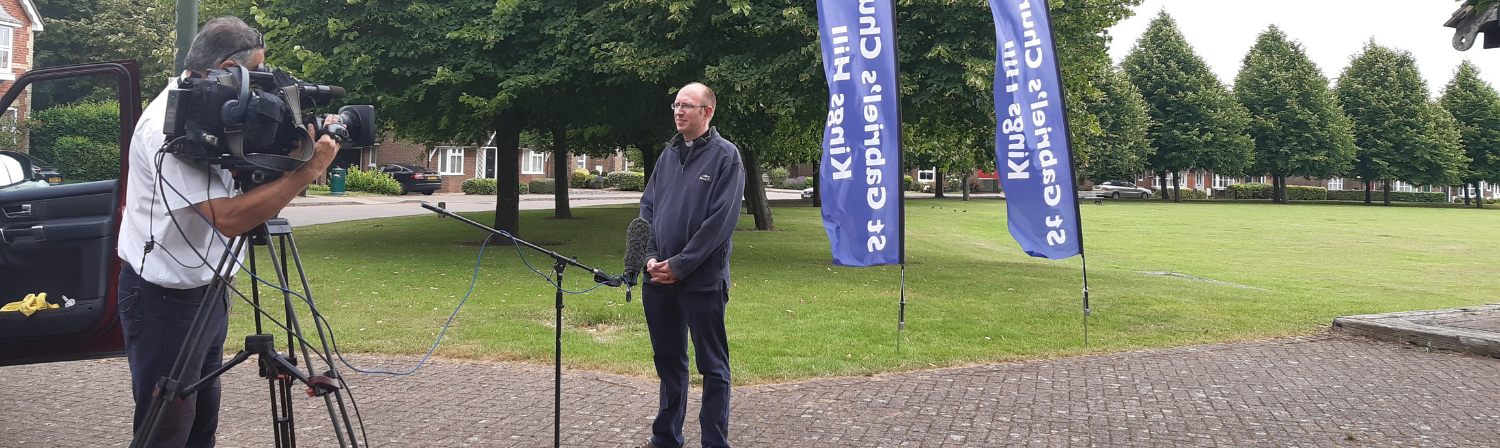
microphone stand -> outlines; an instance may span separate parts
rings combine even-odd
[[[561,365],[562,347],[561,340],[563,309],[564,309],[562,281],[565,268],[570,265],[594,273],[594,281],[613,287],[619,287],[622,281],[619,277],[609,275],[602,270],[590,267],[579,262],[574,258],[564,256],[513,236],[506,232],[489,227],[446,210],[424,202],[422,207],[444,216],[453,218],[470,225],[508,239],[516,244],[530,248],[553,258],[554,264],[556,295],[555,348],[554,403],[554,448],[560,447],[560,439]]]

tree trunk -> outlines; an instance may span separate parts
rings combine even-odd
[[[821,176],[820,163],[814,163],[814,174],[811,176],[813,184],[813,190],[812,205],[817,208],[821,208],[821,189],[820,184]],[[903,182],[902,189],[903,195],[905,186]]]
[[[1289,203],[1286,192],[1286,180],[1285,176],[1277,174],[1273,174],[1273,180],[1275,183],[1273,186],[1275,198],[1275,202],[1282,204],[1285,204]]]
[[[554,219],[572,219],[571,212],[569,205],[569,191],[572,168],[571,163],[572,159],[569,153],[566,132],[566,125],[560,123],[552,125],[551,132],[553,137],[554,175]]]
[[[647,183],[651,180],[656,164],[660,157],[661,153],[664,149],[666,143],[662,143],[651,141],[636,142],[637,147],[641,152],[644,177],[644,182]]]
[[[1174,202],[1179,203],[1181,202],[1181,193],[1180,188],[1181,180],[1180,176],[1174,174],[1172,183],[1173,189]]]
[[[1484,208],[1484,199],[1482,190],[1480,190],[1479,182],[1475,182],[1473,185],[1474,194],[1476,207],[1481,209]],[[1468,186],[1465,186],[1466,193],[1467,195]]]
[[[741,149],[742,163],[745,169],[746,174],[744,194],[744,200],[747,211],[754,216],[756,230],[765,231],[775,230],[774,221],[764,187],[760,180],[762,174],[757,151]]]
[[[1171,202],[1171,196],[1168,191],[1166,180],[1166,176],[1164,172],[1158,172],[1157,175],[1159,182],[1157,183],[1160,187],[1161,197],[1163,201]]]
[[[933,170],[935,171],[934,186],[934,198],[944,198],[945,174],[941,167],[937,167]]]
[[[970,182],[973,178],[973,171],[968,171],[970,172],[966,172],[963,178],[961,187],[962,193],[962,201],[970,201]]]
[[[1390,181],[1388,180],[1383,182],[1383,193],[1384,197],[1383,201],[1385,206],[1391,205],[1391,190]]]
[[[1372,196],[1373,182],[1369,181],[1364,182],[1365,186],[1365,197],[1364,201],[1365,205],[1372,205]]]
[[[515,111],[500,114],[494,118],[496,154],[497,159],[496,164],[497,193],[495,211],[494,228],[519,236],[519,194],[520,154],[519,150],[521,130],[524,125],[523,119]],[[510,245],[515,244],[507,238],[501,238],[496,243]]]

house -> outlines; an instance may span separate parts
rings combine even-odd
[[[32,0],[0,0],[0,95],[5,94],[19,76],[32,68],[33,60],[32,42],[35,34],[43,31],[43,22]],[[30,113],[30,97],[29,92],[21,97],[4,113],[25,118]]]
[[[1231,185],[1246,183],[1270,183],[1272,179],[1268,175],[1230,177],[1204,172],[1190,172],[1186,173],[1167,173],[1167,188],[1171,189],[1175,178],[1182,177],[1181,188],[1204,190],[1213,198],[1222,198],[1225,190]],[[1365,190],[1365,184],[1358,179],[1332,178],[1326,179],[1316,178],[1288,177],[1286,181],[1288,186],[1308,186],[1325,188],[1330,191],[1340,191],[1344,190],[1361,191]],[[1463,202],[1464,188],[1444,186],[1414,186],[1405,182],[1395,181],[1391,186],[1392,192],[1441,192],[1457,202]],[[1500,184],[1481,182],[1478,191],[1469,192],[1485,199],[1500,199]],[[1137,185],[1161,191],[1160,178],[1150,171],[1135,179]],[[1383,190],[1384,186],[1382,182],[1374,182],[1371,187],[1377,194]]]
[[[403,164],[422,166],[440,174],[444,185],[437,192],[460,193],[464,181],[475,178],[496,179],[496,147],[488,145],[440,145],[430,146],[388,139],[375,147],[358,154],[347,155],[341,152],[339,160],[369,161],[359,165],[367,168],[372,165]],[[553,178],[552,152],[536,152],[523,147],[518,157],[520,169],[519,180],[525,182],[540,178]],[[569,165],[571,169],[586,169],[597,174],[626,170],[629,166],[622,151],[616,151],[613,155],[606,157],[570,156]],[[352,154],[354,150],[343,150]]]

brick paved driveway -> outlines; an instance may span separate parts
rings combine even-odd
[[[998,446],[1055,447],[1354,447],[1381,446],[1500,447],[1500,359],[1431,352],[1390,343],[1331,335],[1161,350],[736,388],[731,419],[731,441],[742,447],[816,446],[901,447]],[[546,366],[442,360],[409,377],[349,374],[373,446],[465,447],[549,447],[552,441],[551,368]],[[5,381],[0,397],[0,447],[123,446],[128,444],[127,372],[122,359],[0,368]],[[652,380],[565,370],[563,444],[570,447],[625,446],[646,438],[655,404],[655,386]],[[266,386],[247,366],[227,374],[220,447],[271,447]],[[298,399],[300,446],[334,446],[320,399]],[[391,369],[410,365],[415,359],[355,357],[356,365]],[[690,404],[688,443],[696,443],[696,402]]]

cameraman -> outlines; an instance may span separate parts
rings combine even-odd
[[[236,193],[231,173],[219,167],[205,167],[183,161],[162,151],[167,89],[148,105],[136,126],[130,149],[126,201],[116,252],[124,263],[118,282],[118,306],[132,378],[135,431],[141,431],[157,380],[169,374],[202,300],[228,301],[226,290],[206,298],[215,265],[222,259],[229,239],[256,228],[274,216],[302,190],[327,169],[339,147],[328,135],[316,140],[314,156],[298,169],[242,195]],[[261,34],[236,17],[220,17],[203,25],[186,57],[184,77],[203,77],[210,70],[237,66],[256,70],[265,60],[265,46]],[[214,447],[221,392],[218,380],[182,400],[166,403],[154,437],[147,447]],[[227,303],[214,309],[200,346],[192,348],[182,384],[190,384],[221,366],[227,327]],[[236,265],[229,265],[223,274],[231,276]]]

